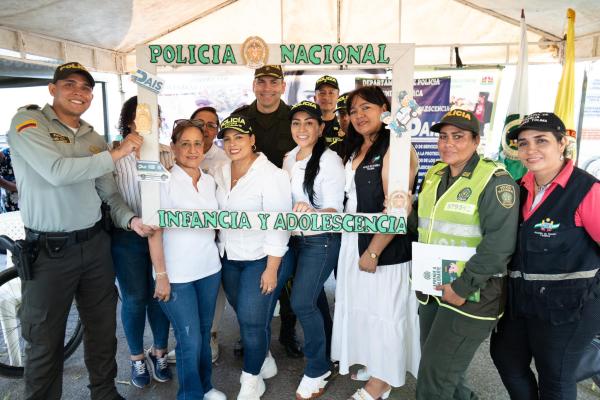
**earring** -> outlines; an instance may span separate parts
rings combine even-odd
[[[564,160],[564,156],[562,153],[560,156],[560,161],[563,161]]]
[[[256,152],[256,148],[257,149],[255,144],[251,146],[253,147],[252,148],[253,152]]]

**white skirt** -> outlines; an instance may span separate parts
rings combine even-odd
[[[332,342],[332,358],[340,362],[340,374],[348,374],[351,366],[357,364],[366,366],[370,375],[396,387],[404,385],[407,371],[416,377],[420,359],[420,336],[418,314],[418,303],[414,293],[410,289],[410,262],[394,265],[378,266],[375,274],[359,271],[358,233],[343,233],[338,264],[338,272],[336,286],[335,309]]]

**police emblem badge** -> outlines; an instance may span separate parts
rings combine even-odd
[[[268,46],[265,41],[261,38],[257,36],[249,36],[243,43],[241,47],[242,58],[244,62],[247,66],[251,68],[256,69],[263,67],[267,63],[269,54],[269,50]]]
[[[499,202],[503,207],[508,209],[512,208],[515,203],[515,191],[513,186],[508,184],[504,184],[500,185],[497,185],[495,189],[496,195]]]
[[[142,135],[147,135],[151,133],[152,127],[152,117],[149,105],[145,103],[138,103],[136,110],[135,124],[137,132]]]
[[[468,187],[464,188],[457,194],[457,200],[462,201],[466,201],[470,197],[472,193],[472,189]]]

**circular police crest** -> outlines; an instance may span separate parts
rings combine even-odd
[[[431,279],[431,272],[429,271],[424,271],[423,274],[424,279],[429,280]]]
[[[458,194],[457,196],[457,200],[462,201],[466,201],[470,197],[472,193],[472,189],[468,187],[467,188],[463,188]]]
[[[241,47],[241,51],[243,60],[246,65],[251,68],[257,69],[262,67],[267,64],[269,52],[268,46],[265,41],[261,38],[257,36],[249,36],[244,42]]]

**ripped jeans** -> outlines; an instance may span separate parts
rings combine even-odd
[[[195,281],[184,283],[171,283],[171,296],[168,302],[159,302],[163,310],[171,322],[177,343],[176,347],[177,369],[179,385],[177,399],[202,399],[206,393],[212,389],[211,376],[212,370],[210,341],[211,329],[218,291],[221,281],[221,271],[204,278]]]

